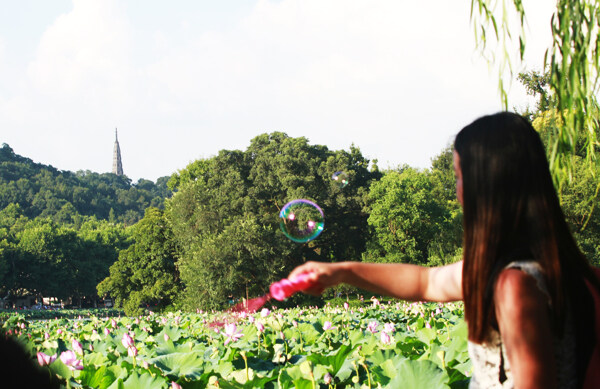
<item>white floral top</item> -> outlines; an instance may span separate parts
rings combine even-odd
[[[514,388],[513,378],[505,349],[499,331],[493,331],[487,344],[468,343],[468,350],[473,368],[473,375],[469,384],[469,389],[485,389]],[[556,363],[555,370],[557,374],[559,388],[576,388],[576,372],[575,337],[572,319],[572,315],[567,315],[563,339],[554,338],[555,359]],[[538,262],[532,261],[517,261],[509,264],[506,268],[518,268],[527,273],[536,279],[538,288],[548,297],[548,302],[550,306],[550,300],[542,270]]]

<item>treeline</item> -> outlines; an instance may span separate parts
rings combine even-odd
[[[55,297],[62,300],[72,299],[72,304],[93,306],[97,296],[96,285],[109,274],[108,268],[118,259],[120,250],[124,249],[130,245],[130,233],[124,225],[96,219],[95,217],[85,217],[77,228],[71,225],[60,224],[49,218],[27,218],[18,204],[11,204],[0,211],[0,297],[9,301],[17,297],[31,294],[46,297]]]
[[[256,137],[245,151],[222,150],[216,157],[196,161],[172,176],[169,183],[176,192],[166,203],[165,212],[156,211],[142,220],[144,233],[139,233],[133,244],[110,269],[110,276],[99,285],[99,293],[109,293],[132,314],[142,301],[154,301],[190,309],[224,307],[229,299],[265,294],[270,283],[287,275],[292,268],[306,260],[329,261],[349,260],[440,265],[460,260],[462,253],[462,211],[456,199],[451,147],[447,148],[434,158],[430,169],[416,169],[406,165],[382,172],[353,146],[349,151],[331,151],[324,146],[310,145],[306,138],[290,138],[286,134],[277,132]],[[559,188],[563,209],[572,230],[583,251],[593,264],[600,265],[600,214],[597,210],[597,177],[600,172],[592,170],[583,162],[584,154],[578,154],[573,158],[574,174],[571,184]],[[302,198],[308,199],[320,205],[325,215],[325,230],[317,239],[303,244],[294,243],[279,230],[278,212],[289,201]],[[547,140],[557,129],[557,115],[552,109],[530,115],[543,139]],[[349,177],[349,184],[341,189],[331,178],[335,171],[345,171]],[[171,269],[161,272],[140,271],[140,263],[147,269]],[[151,246],[153,241],[169,243]]]
[[[135,227],[133,243],[110,269],[110,276],[98,286],[99,294],[109,294],[129,313],[135,313],[143,303],[172,304],[188,309],[224,307],[230,299],[265,294],[270,283],[286,276],[293,267],[308,260],[324,261],[361,260],[426,264],[451,262],[460,259],[461,233],[461,211],[455,197],[451,150],[445,150],[434,160],[431,169],[420,170],[405,166],[381,173],[375,162],[368,161],[354,145],[348,150],[332,151],[323,146],[309,144],[307,138],[292,138],[283,133],[277,132],[256,137],[245,151],[222,150],[216,157],[196,161],[171,177],[170,185],[177,191],[166,203],[165,211],[151,210]],[[280,231],[279,212],[286,203],[295,199],[309,199],[321,207],[325,216],[325,231],[314,240],[300,244],[289,239]],[[336,171],[344,171],[349,177],[349,184],[342,188],[331,178]]]
[[[164,201],[164,209],[147,207],[143,219],[129,227],[88,216],[80,223],[65,224],[51,217],[28,217],[16,200],[0,213],[0,261],[1,292],[30,290],[57,296],[110,296],[129,314],[138,313],[144,307],[198,309],[223,308],[233,299],[263,295],[271,282],[286,276],[293,267],[308,260],[398,262],[432,265],[446,264],[461,259],[462,211],[456,199],[451,147],[443,150],[433,160],[430,169],[416,169],[406,165],[380,172],[376,162],[367,160],[357,147],[335,151],[321,145],[311,145],[306,138],[292,138],[280,132],[256,136],[245,150],[223,150],[213,157],[195,161],[171,176],[167,186],[175,193]],[[594,264],[600,265],[600,216],[596,194],[598,172],[584,163],[584,146],[573,157],[573,180],[559,189],[563,209],[572,230],[583,251]],[[317,238],[306,243],[295,243],[283,234],[279,225],[279,213],[285,204],[293,199],[308,199],[319,205],[325,214],[325,229]],[[557,135],[559,120],[554,110],[547,105],[529,115],[544,141]],[[341,188],[331,177],[337,171],[346,172],[349,184]]]
[[[258,135],[245,151],[222,151],[214,157],[195,161],[171,177],[169,183],[175,194],[166,200],[164,209],[149,207],[140,221],[130,227],[86,216],[79,225],[58,223],[51,218],[28,218],[18,204],[11,204],[0,211],[0,293],[35,291],[47,296],[87,299],[108,295],[131,315],[149,304],[160,309],[172,306],[188,309],[224,307],[230,299],[265,294],[270,283],[286,276],[293,267],[307,260],[330,261],[350,260],[441,265],[461,258],[462,214],[456,198],[451,148],[447,148],[434,158],[430,169],[416,169],[406,165],[382,172],[354,146],[347,150],[332,151],[323,146],[309,144],[306,138],[291,138],[282,132]],[[597,212],[590,212],[595,182],[588,168],[577,169],[573,184],[562,189],[563,206],[571,227],[589,258],[599,264],[600,220]],[[326,229],[315,240],[301,244],[290,241],[279,228],[279,211],[289,201],[302,198],[312,200],[323,209]],[[331,177],[336,171],[345,171],[349,178],[348,186],[340,187]],[[543,134],[552,128],[551,115],[534,119],[537,125],[544,124]]]
[[[0,150],[0,209],[4,209],[10,204],[18,204],[25,216],[32,219],[38,217],[48,217],[60,224],[81,224],[86,216],[93,216],[100,219],[132,225],[143,217],[145,209],[149,207],[163,208],[165,198],[169,197],[171,193],[167,186],[168,177],[160,177],[156,183],[141,178],[134,185],[127,176],[120,176],[110,173],[101,174],[88,171],[79,171],[75,173],[68,171],[60,171],[51,166],[35,163],[31,160],[14,153],[8,144],[3,144]]]

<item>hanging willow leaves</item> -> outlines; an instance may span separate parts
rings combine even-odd
[[[590,167],[597,163],[599,142],[598,135],[598,84],[600,48],[600,0],[558,0],[555,11],[549,24],[548,33],[552,34],[552,47],[547,50],[544,57],[544,66],[550,70],[550,89],[556,100],[556,108],[561,116],[558,129],[552,136],[549,149],[550,166],[556,183],[559,187],[572,179],[576,154],[583,152]],[[518,53],[518,61],[522,60],[526,49],[525,30],[526,16],[522,0],[471,0],[471,17],[474,28],[477,47],[486,59],[498,68],[499,89],[504,109],[508,107],[507,94],[503,80],[507,67],[512,78],[513,59],[510,54],[514,51]],[[512,37],[510,25],[515,16],[520,24],[518,35]]]

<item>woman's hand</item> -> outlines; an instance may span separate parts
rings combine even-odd
[[[304,292],[313,295],[319,295],[326,289],[337,285],[344,282],[344,263],[326,263],[309,261],[293,270],[288,277],[288,279],[292,279],[301,274],[306,274],[312,286],[303,291]]]

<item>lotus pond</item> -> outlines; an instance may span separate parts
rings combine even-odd
[[[39,364],[61,378],[65,387],[102,388],[278,388],[467,388],[471,368],[467,351],[467,332],[461,304],[407,303],[403,302],[380,304],[375,300],[372,305],[359,308],[326,306],[322,308],[264,309],[256,313],[229,316],[216,312],[153,314],[137,317],[112,317],[91,315],[73,319],[30,320],[17,313],[5,318],[2,330],[10,336],[19,338]]]

